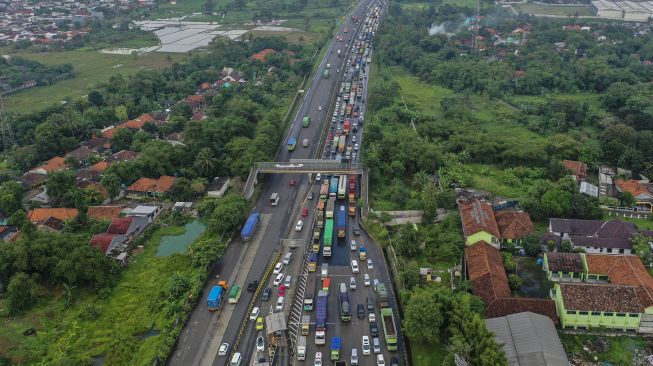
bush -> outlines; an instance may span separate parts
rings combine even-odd
[[[523,282],[521,278],[518,275],[514,274],[510,274],[508,277],[508,279],[509,285],[512,290],[516,290],[520,288]]]
[[[516,263],[511,253],[505,252],[501,252],[502,261],[504,265],[505,270],[508,272],[514,272],[516,269]]]

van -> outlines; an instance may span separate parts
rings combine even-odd
[[[241,364],[242,358],[241,353],[237,352],[238,353],[235,353],[231,360],[230,365],[231,366],[240,366]]]
[[[381,349],[380,342],[378,337],[375,337],[371,340],[373,341],[372,343],[373,353],[375,354],[379,354],[381,353]]]
[[[355,348],[353,348],[351,352],[350,362],[352,366],[357,366],[358,364],[358,356],[357,349]]]
[[[290,253],[286,253],[282,262],[284,264],[288,265],[293,257],[293,254],[289,252]]]
[[[303,147],[308,147],[309,145],[309,139],[303,139],[302,144]]]

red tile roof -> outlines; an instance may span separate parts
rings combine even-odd
[[[486,307],[485,314],[486,318],[491,318],[500,317],[527,311],[547,316],[553,320],[554,324],[559,324],[555,303],[552,299],[522,298],[510,297],[496,299],[490,306]]]
[[[193,95],[191,95],[185,98],[185,101],[191,104],[196,105],[201,103],[205,100],[204,99],[203,95],[195,94]]]
[[[91,206],[88,208],[87,215],[92,218],[98,220],[109,220],[114,218],[118,218],[124,207],[125,206],[119,205],[104,205],[100,206]]]
[[[563,167],[568,170],[571,171],[572,175],[576,176],[578,180],[583,180],[586,178],[587,174],[587,165],[583,163],[578,161],[568,160],[563,160]]]
[[[28,220],[34,223],[53,217],[63,221],[75,218],[78,214],[77,209],[73,208],[36,208],[29,211],[28,216]]]
[[[465,256],[469,278],[472,284],[474,294],[482,298],[486,304],[490,304],[497,298],[511,296],[511,293],[499,250],[492,246],[482,241],[473,245],[465,247]]]
[[[112,242],[115,235],[106,233],[102,233],[94,235],[93,236],[90,241],[90,246],[100,249],[103,253],[107,253],[106,252]]]
[[[484,231],[498,238],[500,234],[494,215],[494,213],[490,204],[478,198],[473,198],[465,202],[459,204],[459,208],[464,234],[467,237],[475,234],[479,232]]]
[[[154,122],[154,118],[149,114],[144,114],[139,117],[133,120],[130,120],[120,125],[118,128],[123,127],[131,129],[138,130],[142,129],[143,125],[148,122]]]
[[[653,198],[653,194],[642,184],[639,181],[630,179],[628,180],[618,179],[614,182],[616,186],[620,192],[628,192],[632,194],[632,195],[636,197],[640,195],[648,196]]]
[[[260,61],[266,61],[269,55],[274,53],[277,52],[273,49],[267,48],[269,49],[265,49],[251,56],[252,59]]]
[[[520,239],[535,232],[534,226],[528,213],[515,211],[497,211],[494,213],[501,239]]]
[[[102,172],[108,168],[109,164],[107,161],[101,161],[89,167],[90,169],[99,173],[100,172]]]
[[[132,222],[133,218],[132,216],[127,216],[122,218],[116,218],[112,219],[111,223],[106,232],[108,234],[113,234],[128,235],[129,228]]]
[[[584,273],[585,270],[581,254],[579,253],[548,252],[544,254],[546,258],[548,265],[549,271],[554,272],[565,272]]]
[[[117,128],[116,127],[112,127],[104,130],[101,132],[101,136],[108,139],[111,139],[117,130]]]
[[[60,170],[64,169],[66,167],[65,163],[65,159],[62,157],[53,157],[42,165],[33,170],[39,169],[43,170],[47,173],[51,173]]]
[[[169,192],[172,188],[177,178],[170,176],[161,176],[159,179],[143,178],[140,179],[127,188],[128,191],[139,192],[154,192],[165,193]]]

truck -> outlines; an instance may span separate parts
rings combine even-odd
[[[297,342],[297,359],[301,361],[306,359],[306,337],[304,336],[299,336]]]
[[[322,291],[324,291],[329,292],[331,281],[331,279],[327,277],[322,279]]]
[[[348,185],[349,193],[355,193],[356,187],[356,176],[355,174],[351,174],[350,176],[349,174],[349,183]]]
[[[226,281],[220,281],[217,286],[213,286],[207,298],[207,306],[210,311],[214,311],[220,309],[222,301],[227,290],[227,285]]]
[[[318,294],[316,306],[316,318],[315,345],[324,345],[326,342],[326,330],[327,314],[328,292],[320,290]]]
[[[366,260],[366,248],[362,246],[360,246],[359,249],[359,260],[364,261]]]
[[[345,207],[344,205],[340,205],[338,213],[338,221],[337,225],[338,237],[340,238],[344,238],[346,233],[346,214]]]
[[[292,137],[288,139],[287,146],[288,151],[292,151],[295,149],[297,141],[296,138]]]
[[[375,289],[377,293],[377,299],[379,308],[385,308],[389,307],[388,296],[388,292],[386,287],[384,283],[378,283]]]
[[[348,81],[345,85],[345,93],[348,94],[349,94],[351,86],[351,83],[349,82]]]
[[[335,198],[329,198],[327,202],[326,211],[326,218],[328,219],[332,219],[334,215],[335,202]]]
[[[310,272],[314,272],[316,271],[317,261],[317,252],[310,252],[309,254],[308,271]],[[319,244],[319,239],[318,241],[318,246]],[[318,248],[319,250],[319,245]]]
[[[341,175],[339,178],[338,195],[338,199],[345,199],[347,190],[347,186],[346,175]]]
[[[326,257],[330,257],[331,255],[331,251],[333,239],[333,219],[327,219],[326,221],[324,234],[323,247],[323,256]]]
[[[326,199],[329,193],[329,182],[325,180],[322,184],[321,188],[320,189],[320,199]]]
[[[393,315],[392,308],[386,307],[380,310],[381,314],[383,330],[388,350],[391,351],[397,351],[397,334]]]
[[[346,116],[350,116],[352,111],[352,106],[351,104],[347,104],[346,109]]]
[[[340,153],[344,152],[345,148],[346,139],[340,139],[338,146],[338,150]]]
[[[321,279],[323,280],[327,278],[328,278],[328,263],[322,263],[321,268]]]
[[[350,131],[350,119],[348,118],[344,120],[343,133],[346,135],[348,135]]]
[[[311,255],[312,254],[318,255],[316,254],[319,253],[320,249],[320,232],[321,231],[317,230],[313,232],[312,251]],[[311,269],[311,257],[309,254],[309,272]],[[314,261],[317,262],[317,261],[318,260]],[[315,269],[312,270],[315,271]]]
[[[329,77],[329,69],[325,69],[323,75],[324,79],[328,79]]]
[[[331,341],[331,361],[335,361],[339,360],[340,354],[341,341],[340,337],[333,337]]]
[[[349,196],[349,201],[348,210],[349,216],[355,216],[356,214],[357,208],[356,199],[355,201],[354,193],[350,193]]]
[[[310,330],[310,315],[304,315],[302,316],[301,331],[301,335],[305,336],[309,334]]]
[[[244,225],[242,230],[241,231],[241,240],[246,241],[250,240],[258,224],[260,216],[258,213],[251,213]]]
[[[308,116],[304,116],[302,122],[302,126],[304,127],[308,127],[310,123],[310,117]]]
[[[309,274],[308,279],[307,286],[305,292],[305,296],[303,304],[303,310],[308,312],[312,311],[314,304],[314,296],[315,292],[317,275]]]
[[[238,301],[241,295],[241,287],[238,285],[233,285],[229,293],[228,302],[231,304],[236,304]]]
[[[339,180],[338,176],[333,176],[331,179],[330,187],[329,192],[329,197],[334,198],[336,197],[337,193],[338,186]]]

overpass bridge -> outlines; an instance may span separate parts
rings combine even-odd
[[[332,160],[314,159],[291,159],[290,162],[255,162],[251,170],[244,188],[244,195],[249,199],[253,193],[257,180],[258,173],[290,174],[301,173],[342,174],[353,174],[358,175],[363,174],[363,166],[359,163],[343,163]]]

